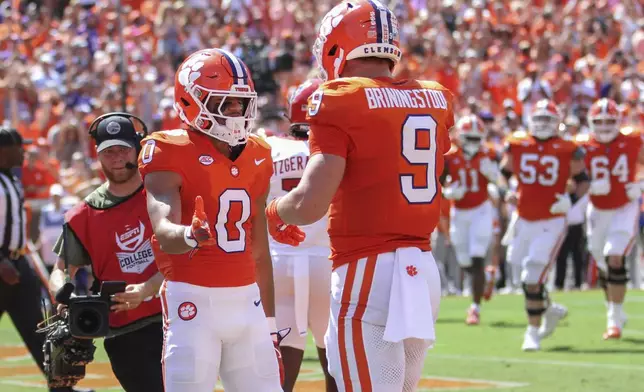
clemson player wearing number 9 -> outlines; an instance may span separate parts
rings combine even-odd
[[[235,56],[221,49],[208,49],[193,53],[180,65],[175,78],[175,109],[188,128],[154,133],[143,141],[139,165],[148,197],[147,203],[154,234],[152,242],[158,266],[165,279],[161,289],[165,329],[163,363],[165,392],[212,392],[220,376],[227,391],[281,391],[280,360],[275,322],[272,265],[269,252],[267,228],[264,211],[272,168],[270,147],[260,138],[249,135],[256,112],[257,96],[247,67]],[[281,238],[301,233],[294,227],[286,227]]]
[[[620,129],[620,113],[617,105],[614,101],[604,98],[594,103],[588,113],[588,121],[591,131],[590,135],[579,135],[578,140],[587,150],[586,162],[591,178],[587,216],[588,247],[600,270],[600,281],[606,292],[608,309],[607,316],[607,328],[603,335],[603,339],[619,339],[626,320],[625,314],[622,308],[628,280],[625,259],[635,242],[639,220],[639,200],[642,193],[641,184],[636,180],[637,164],[644,164],[644,140],[641,132],[631,127]]]
[[[566,308],[549,300],[545,285],[550,268],[567,233],[566,214],[573,204],[567,190],[568,179],[572,178],[576,183],[575,199],[579,199],[588,189],[589,180],[584,163],[584,150],[573,141],[557,136],[562,118],[558,109],[552,101],[544,99],[537,102],[530,114],[529,132],[515,132],[507,138],[504,156],[501,163],[501,171],[508,179],[514,174],[518,180],[517,199],[517,219],[513,219],[505,235],[510,239],[506,258],[516,266],[521,268],[521,279],[523,286],[528,324],[522,347],[524,351],[539,351],[541,340],[552,333],[560,320],[568,314]]]
[[[439,221],[441,193],[439,180],[450,145],[448,131],[454,124],[452,94],[440,84],[425,81],[392,79],[392,70],[401,58],[398,37],[398,24],[394,14],[377,1],[343,1],[332,9],[322,20],[314,50],[322,75],[328,80],[310,97],[308,113],[311,156],[298,186],[286,195],[270,202],[266,212],[270,227],[279,228],[286,223],[304,225],[317,221],[328,212],[332,262],[331,293],[331,318],[325,339],[330,372],[341,391],[413,391],[420,379],[427,349],[435,340],[434,324],[438,313],[441,291],[439,273],[430,249],[430,236]]]

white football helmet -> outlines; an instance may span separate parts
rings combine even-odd
[[[550,138],[558,134],[562,118],[561,113],[554,102],[547,99],[542,99],[535,104],[530,115],[529,124],[529,130],[531,135],[538,139],[545,140]]]
[[[591,132],[596,140],[602,143],[608,143],[615,139],[619,133],[621,114],[615,101],[606,98],[602,98],[594,103],[588,112],[588,122]]]
[[[487,132],[483,122],[477,115],[468,115],[458,120],[456,126],[458,141],[463,151],[469,156],[474,156],[480,149],[487,136]]]

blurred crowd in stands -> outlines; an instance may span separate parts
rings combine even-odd
[[[87,131],[89,123],[100,114],[124,109],[141,117],[153,132],[182,126],[173,108],[174,72],[186,55],[204,47],[222,47],[241,57],[251,69],[260,100],[261,120],[257,127],[276,133],[288,128],[283,116],[289,91],[315,73],[315,61],[311,52],[319,20],[338,1],[334,0],[46,0],[34,1],[6,0],[0,4],[0,122],[8,122],[34,143],[28,147],[26,162],[20,172],[34,215],[61,196],[71,204],[89,193],[103,181]],[[487,125],[491,141],[500,145],[505,134],[525,127],[528,110],[539,99],[550,96],[566,115],[561,131],[572,134],[587,132],[586,111],[599,97],[609,97],[619,102],[625,125],[640,126],[644,125],[644,4],[636,0],[383,0],[399,15],[403,60],[396,70],[398,76],[436,80],[450,89],[458,98],[458,115],[473,112],[479,115]],[[119,69],[122,52],[126,57],[125,73]],[[38,235],[37,223],[31,233]],[[128,95],[123,99],[123,83]]]

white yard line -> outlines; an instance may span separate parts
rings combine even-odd
[[[13,362],[17,362],[25,360],[32,359],[32,356],[29,354],[23,354],[25,355],[21,355],[6,357],[2,358],[2,361]]]
[[[477,356],[450,354],[429,354],[428,358],[451,359],[469,361],[496,362],[501,363],[505,362],[555,366],[579,367],[586,368],[597,368],[623,370],[637,370],[644,371],[644,366],[626,365],[622,364],[567,361],[536,359],[515,358],[511,357]]]

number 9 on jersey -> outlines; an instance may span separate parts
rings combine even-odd
[[[426,186],[414,187],[414,174],[401,174],[400,178],[401,192],[408,202],[414,204],[427,204],[433,202],[437,192],[436,165],[437,143],[437,122],[429,115],[409,115],[406,119],[402,126],[401,141],[402,145],[401,154],[408,163],[413,166],[425,165],[426,181]],[[418,139],[420,131],[429,133],[429,147],[418,147]]]

